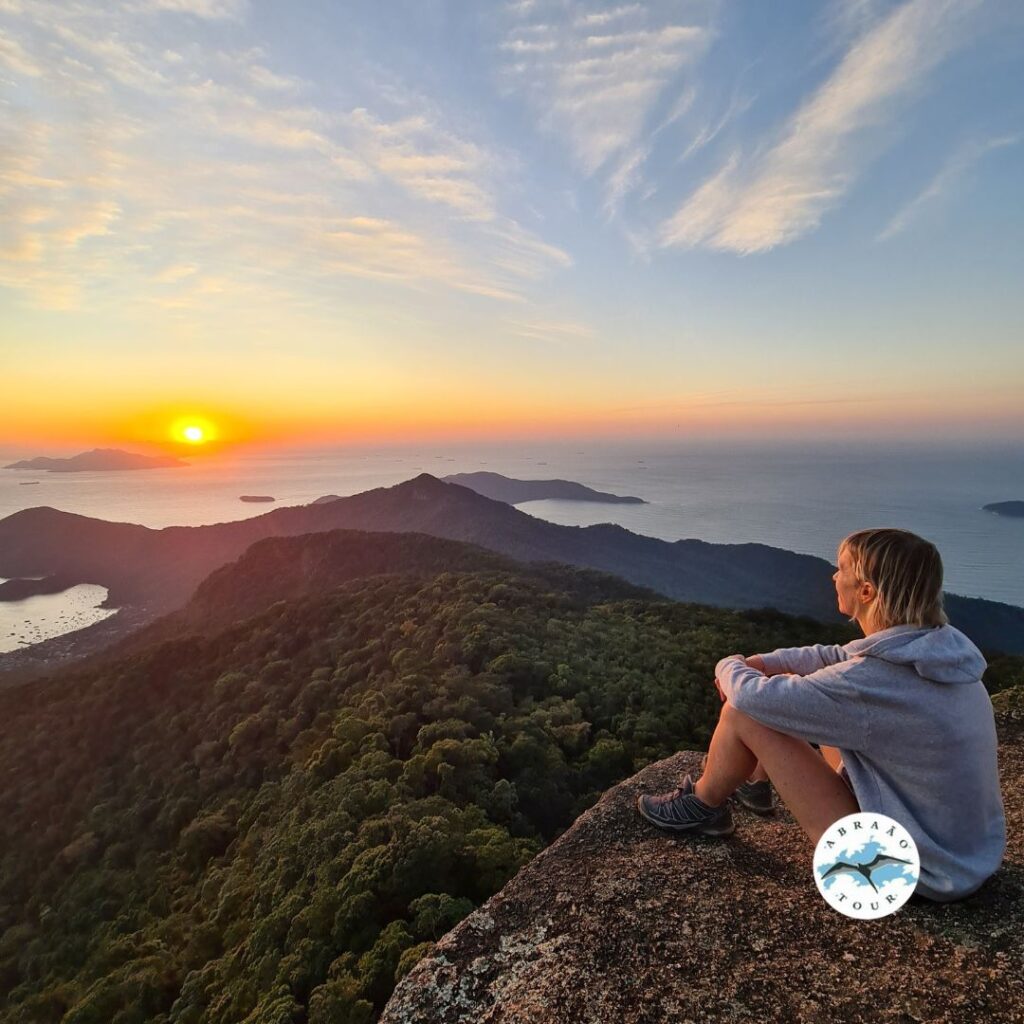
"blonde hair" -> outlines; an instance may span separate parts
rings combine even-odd
[[[850,556],[853,570],[858,580],[869,582],[876,588],[877,596],[872,608],[876,624],[881,629],[906,624],[927,627],[941,626],[949,622],[943,607],[943,568],[939,552],[932,543],[908,531],[889,528],[860,530],[847,536],[839,546],[839,555],[845,550]]]

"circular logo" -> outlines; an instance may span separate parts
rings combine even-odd
[[[824,899],[834,909],[847,916],[858,919],[875,919],[889,915],[903,906],[916,889],[920,873],[920,858],[914,840],[903,826],[887,815],[859,812],[839,819],[824,832],[817,843],[813,860],[815,882]]]

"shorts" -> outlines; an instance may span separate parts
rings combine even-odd
[[[856,799],[856,794],[849,777],[848,773],[844,764],[841,764],[838,774],[845,782]],[[859,806],[859,800],[858,802],[858,808]]]

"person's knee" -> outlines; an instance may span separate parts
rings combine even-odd
[[[777,742],[784,739],[792,742],[792,738],[767,726],[726,702],[723,708],[719,722],[720,726],[727,728],[749,745],[753,743],[760,744]]]
[[[745,713],[739,710],[731,702],[727,701],[723,703],[720,715],[720,722],[724,722],[734,728],[747,728],[758,725],[752,718]]]

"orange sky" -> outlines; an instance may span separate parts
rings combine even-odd
[[[969,397],[946,404],[939,429],[932,398],[881,397],[854,402],[792,401],[751,391],[744,395],[695,394],[673,402],[624,405],[602,400],[578,401],[570,408],[552,397],[540,396],[527,404],[517,397],[497,394],[476,397],[449,394],[434,403],[412,397],[340,400],[336,409],[324,400],[307,403],[225,403],[202,397],[136,403],[114,394],[85,408],[66,407],[62,416],[54,413],[52,400],[46,406],[15,397],[7,409],[3,443],[23,448],[26,454],[51,450],[74,451],[97,446],[144,450],[158,447],[198,455],[201,450],[400,441],[567,437],[735,438],[784,437],[917,437],[998,436],[1012,431],[1020,415],[1012,394],[983,403]],[[182,427],[188,423],[201,426],[206,444],[198,446],[182,444]]]
[[[223,446],[521,437],[1018,437],[1024,435],[1020,191],[1024,162],[1019,106],[1021,55],[1013,4],[849,3],[818,19],[785,4],[774,17],[720,17],[719,4],[383,4],[347,5],[311,0],[302,19],[284,5],[208,0],[114,4],[80,0],[70,4],[0,3],[0,75],[13,98],[0,106],[5,153],[0,172],[5,211],[0,227],[0,445],[33,451],[165,445],[182,417],[205,418]]]

